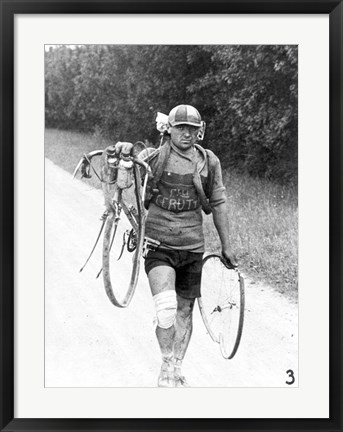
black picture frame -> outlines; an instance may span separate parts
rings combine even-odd
[[[151,430],[255,430],[342,431],[342,252],[342,235],[341,231],[342,219],[342,144],[343,58],[342,54],[343,40],[343,1],[331,0],[226,0],[202,1],[182,0],[86,1],[32,1],[0,0],[1,24],[1,143],[0,150],[1,172],[0,192],[1,200],[0,272],[1,276],[1,358],[1,402],[0,431],[39,431],[124,430],[128,431]],[[255,14],[259,13],[278,14],[329,14],[330,38],[330,231],[330,333],[329,341],[330,369],[329,379],[330,415],[328,419],[303,418],[299,419],[197,419],[191,418],[153,419],[34,419],[14,418],[14,221],[14,28],[14,18],[16,14],[58,14],[146,13],[153,14],[159,13],[236,14]],[[318,263],[313,263],[314,267],[320,263],[320,251],[318,251]]]

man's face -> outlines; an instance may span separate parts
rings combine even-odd
[[[169,126],[168,131],[170,133],[172,141],[180,151],[186,151],[192,147],[196,143],[197,139],[197,135],[200,128],[193,126],[185,124],[174,126]]]

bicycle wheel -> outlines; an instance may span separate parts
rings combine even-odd
[[[201,288],[201,297],[197,299],[203,321],[209,334],[214,341],[220,344],[221,352],[224,358],[228,359],[232,359],[236,353],[240,343],[243,329],[244,317],[245,296],[244,291],[244,279],[236,269],[229,269],[224,263],[223,259],[218,255],[207,255],[203,260]]]
[[[103,247],[103,264],[102,268],[105,290],[108,297],[115,306],[123,308],[129,305],[133,297],[138,280],[139,272],[144,240],[146,214],[140,199],[140,179],[136,169],[135,174],[135,183],[132,187],[137,189],[124,192],[120,191],[118,203],[115,205],[113,211],[109,211],[107,217],[104,230]],[[135,231],[135,242],[136,248],[129,253],[130,249],[124,247],[129,238],[131,229]],[[136,196],[132,201],[132,195]]]

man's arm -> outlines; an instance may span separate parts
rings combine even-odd
[[[212,211],[214,224],[219,235],[222,246],[222,251],[223,257],[227,259],[233,266],[237,266],[236,258],[233,253],[231,249],[229,235],[229,226],[227,206],[226,202],[223,202],[212,208]]]

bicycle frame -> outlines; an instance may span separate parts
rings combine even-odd
[[[150,171],[150,167],[143,161],[131,157],[126,159],[132,162],[136,201],[137,205],[137,215],[122,201],[122,191],[129,186],[125,182],[113,181],[113,172],[107,173],[103,170],[103,178],[106,179],[103,184],[104,191],[107,210],[106,226],[105,227],[103,251],[103,279],[106,293],[111,302],[116,306],[123,308],[128,306],[132,299],[137,284],[144,241],[145,227],[147,212],[144,207],[144,202],[147,182]],[[123,210],[136,234],[137,240],[137,246],[134,253],[133,263],[133,267],[129,286],[123,300],[119,301],[113,290],[110,272],[110,253],[120,216],[121,210]],[[139,191],[141,187],[141,178],[138,166],[142,166],[145,170],[145,174],[142,189],[142,193],[140,196]],[[113,166],[118,168],[118,161],[114,160]]]

